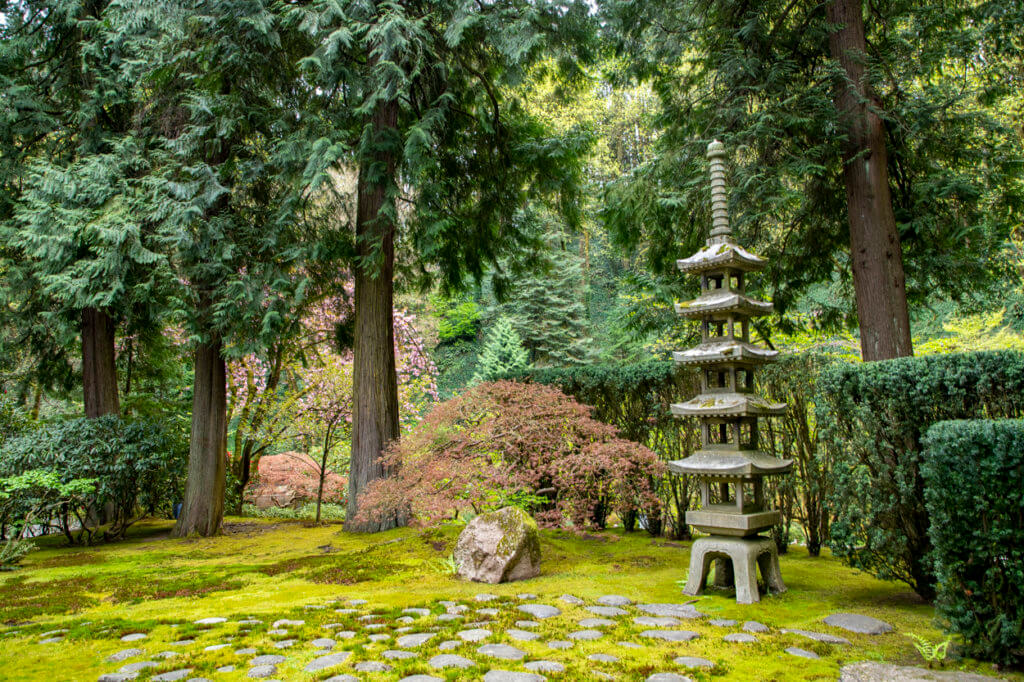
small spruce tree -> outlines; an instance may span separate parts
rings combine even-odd
[[[471,380],[471,385],[492,380],[512,372],[524,369],[528,366],[528,355],[522,343],[520,335],[516,332],[508,318],[500,317],[489,333],[483,349],[480,355],[478,368]]]

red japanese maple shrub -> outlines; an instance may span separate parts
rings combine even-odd
[[[658,510],[655,482],[664,472],[664,465],[651,449],[619,437],[615,428],[591,418],[591,409],[551,386],[503,381],[478,385],[459,396],[436,406],[424,420],[385,454],[385,466],[397,469],[395,476],[373,482],[364,494],[361,516],[367,518],[403,516],[419,523],[433,523],[468,509],[478,512],[513,504],[526,508],[544,526],[604,527],[610,511]]]

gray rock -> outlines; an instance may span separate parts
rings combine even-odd
[[[678,630],[646,630],[640,633],[641,637],[656,639],[672,642],[682,642],[691,641],[699,637],[698,633],[692,631]]]
[[[487,616],[495,616],[499,614],[499,610],[492,608],[482,608],[476,610],[476,613]]]
[[[555,640],[547,642],[547,646],[554,649],[562,650],[572,648],[573,642],[568,641],[564,640]]]
[[[186,668],[172,671],[151,677],[149,682],[176,682],[188,678],[193,669],[194,668]]]
[[[616,625],[615,621],[603,618],[586,618],[579,621],[579,626],[586,628],[607,627],[611,627]]]
[[[272,635],[288,635],[288,629],[271,629],[267,631],[267,634]]]
[[[613,675],[601,671],[591,670],[590,675],[596,678],[601,679],[613,680],[616,679]]]
[[[257,625],[262,624],[263,621],[258,619],[244,619],[237,622],[243,625]]]
[[[818,659],[819,657],[817,653],[803,649],[795,647],[790,647],[785,649],[785,652],[795,656],[810,659]]]
[[[884,621],[868,616],[850,613],[837,613],[824,618],[824,623],[853,633],[875,635],[884,634],[893,631],[892,625]]]
[[[148,635],[144,633],[131,633],[123,636],[119,639],[123,642],[127,642],[140,641],[148,638]]]
[[[216,669],[216,672],[221,673],[229,673],[235,671],[235,665],[226,665]]]
[[[447,640],[442,642],[437,648],[442,651],[447,651],[455,649],[462,646],[462,642],[455,640]]]
[[[449,667],[463,669],[473,667],[476,662],[461,656],[450,654],[442,654],[434,657],[429,660],[429,666],[440,669]]]
[[[159,663],[152,661],[143,661],[134,663],[128,664],[120,668],[118,672],[123,673],[137,673],[145,669],[150,668],[158,667]]]
[[[98,682],[125,682],[136,679],[138,675],[137,673],[126,674],[122,673],[108,673],[102,675],[98,678]]]
[[[905,667],[881,663],[864,661],[847,665],[840,669],[839,682],[992,682],[997,679],[1006,679],[956,671],[936,671],[928,670],[917,667]]]
[[[360,682],[359,678],[350,675],[344,674],[341,674],[330,677],[322,682]]]
[[[196,641],[193,639],[183,639],[185,640],[180,640],[172,642],[168,645],[172,646],[186,646],[194,643]]]
[[[573,595],[563,594],[559,598],[562,602],[573,605],[584,605],[585,601]]]
[[[488,638],[493,634],[490,630],[484,629],[471,629],[458,632],[457,636],[463,640],[469,642],[474,642],[481,641]]]
[[[335,647],[337,643],[336,640],[329,638],[317,638],[312,641],[311,644],[316,647],[322,649],[331,649]]]
[[[250,647],[248,648],[243,648],[235,650],[234,653],[235,655],[244,656],[255,654],[259,651],[255,648]]]
[[[522,650],[512,646],[504,644],[485,644],[477,649],[477,652],[482,655],[508,660],[520,660],[526,656],[526,652]]]
[[[533,618],[540,619],[545,619],[558,616],[562,613],[560,609],[553,606],[541,604],[525,604],[517,607],[519,611],[525,613]]]
[[[368,630],[376,630],[383,629],[387,627],[387,625],[383,623],[370,623],[372,624],[365,625],[363,629]]]
[[[208,652],[217,651],[228,647],[231,645],[224,643],[219,644],[211,645],[204,648],[204,651]]]
[[[599,639],[603,636],[603,633],[597,630],[585,630],[573,632],[566,635],[568,639],[580,641],[591,641]]]
[[[693,682],[692,678],[674,673],[663,672],[654,674],[646,678],[646,682]]]
[[[714,663],[706,658],[685,656],[674,658],[674,663],[683,667],[692,668],[710,668],[714,667]]]
[[[413,652],[396,650],[384,650],[381,655],[390,660],[397,660],[413,658],[417,655]]]
[[[645,616],[640,616],[633,619],[634,623],[647,627],[674,627],[680,625],[681,621],[675,618],[667,617]]]
[[[441,622],[445,622],[463,619],[465,615],[454,613],[445,613],[438,616],[437,620]]]
[[[415,629],[414,628],[410,626],[406,627],[397,628],[393,631],[397,634],[400,634],[408,632],[410,632]]]
[[[597,662],[612,663],[617,662],[619,659],[616,657],[611,655],[599,653],[595,653],[588,656],[588,660]]]
[[[603,595],[605,596],[598,597],[596,601],[601,605],[610,606],[625,606],[632,605],[633,601],[625,596],[617,595]]]
[[[512,639],[520,641],[532,641],[538,639],[541,636],[536,633],[524,630],[514,629],[507,629],[506,634]]]
[[[207,625],[213,625],[223,623],[227,621],[227,619],[222,617],[209,617],[194,621],[194,624],[202,626]]]
[[[454,552],[454,557],[459,576],[470,580],[495,584],[531,578],[539,575],[541,558],[539,536],[536,524],[524,510],[514,507],[506,507],[497,511],[476,516],[459,535]]]
[[[391,636],[387,634],[372,634],[367,638],[372,642],[382,642],[391,639]]]
[[[305,620],[294,620],[283,619],[275,621],[272,625],[272,628],[276,629],[280,628],[295,627],[299,627],[305,624]]]
[[[746,621],[742,627],[743,631],[754,633],[765,633],[769,632],[769,628],[765,625],[756,621]]]
[[[617,616],[628,615],[627,611],[621,608],[613,606],[592,606],[587,608],[588,611],[600,616]]]
[[[59,642],[64,640],[64,637],[59,636],[57,637],[52,637],[43,639],[38,642],[40,644],[50,644]]]
[[[333,637],[337,639],[351,639],[355,637],[356,633],[355,631],[344,630],[346,631],[337,631],[333,633]]]
[[[107,662],[119,662],[145,654],[144,650],[137,648],[129,648],[117,652],[107,657]]]
[[[849,640],[844,638],[828,634],[796,629],[784,629],[780,631],[784,634],[793,634],[824,643],[835,644],[850,644]]]
[[[411,616],[402,616],[398,618],[397,617],[396,622],[403,623],[413,623],[416,619]]]
[[[351,652],[345,651],[318,657],[305,666],[305,672],[316,672],[343,664],[350,656]]]
[[[637,649],[644,648],[640,645],[632,642],[621,641],[617,642],[617,646],[624,648],[628,648]]]
[[[439,678],[423,674],[416,674],[409,676],[404,677],[398,682],[444,682]]]
[[[249,666],[276,665],[285,662],[286,657],[281,655],[262,655],[254,658],[249,661]]]
[[[367,605],[368,601],[364,599],[350,599],[347,603],[351,606],[360,606]]]
[[[516,620],[515,625],[519,628],[535,628],[540,626],[540,622],[529,620]]]
[[[392,670],[392,666],[382,662],[372,661],[364,661],[354,664],[353,669],[359,672],[388,672]]]
[[[521,593],[516,595],[517,599],[524,600],[530,600],[537,599],[538,595],[531,593]]]
[[[565,668],[563,664],[555,661],[543,660],[538,660],[525,663],[523,667],[533,672],[550,672],[557,673],[564,672]]]
[[[718,627],[733,627],[738,624],[736,620],[730,619],[712,619],[707,622],[711,625]]]
[[[289,648],[293,646],[298,642],[294,639],[286,639],[274,643],[273,647],[280,649]]]
[[[724,641],[732,643],[755,643],[758,641],[756,637],[748,633],[732,633],[723,637]]]
[[[638,609],[653,616],[664,616],[687,619],[694,619],[701,618],[705,615],[698,611],[690,604],[652,603],[654,604],[640,604],[635,607]]]
[[[275,665],[262,665],[258,666],[254,666],[247,672],[247,677],[256,679],[269,678],[277,673],[277,669]]]
[[[502,670],[491,670],[485,674],[483,678],[484,682],[543,682],[546,678],[538,674],[508,671]]]
[[[402,613],[415,615],[416,616],[426,616],[430,615],[430,609],[424,608],[404,608]]]

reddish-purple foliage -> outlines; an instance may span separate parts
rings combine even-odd
[[[641,445],[618,437],[615,427],[593,420],[590,409],[550,386],[502,381],[478,385],[460,396],[436,406],[417,427],[385,454],[386,465],[399,467],[395,476],[373,482],[364,495],[361,516],[366,518],[387,517],[399,513],[422,523],[431,523],[469,508],[478,512],[513,503],[528,507],[542,526],[603,527],[610,511],[657,510],[659,505],[653,484],[665,471],[656,453]]]

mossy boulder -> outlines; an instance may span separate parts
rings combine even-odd
[[[459,536],[454,554],[459,576],[473,581],[491,583],[509,582],[536,577],[540,572],[540,542],[536,523],[525,511],[515,507],[506,507],[497,511],[481,515],[472,520]]]

